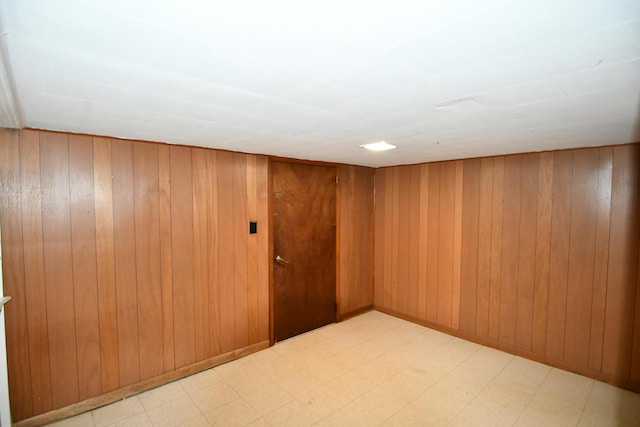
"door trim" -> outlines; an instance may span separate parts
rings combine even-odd
[[[273,208],[273,162],[304,164],[312,166],[317,166],[334,167],[338,181],[336,185],[336,262],[335,268],[336,272],[336,309],[335,318],[337,323],[340,319],[340,267],[340,227],[341,221],[340,214],[340,195],[341,169],[339,164],[327,162],[297,159],[274,156],[268,156],[268,206],[269,218],[268,222],[269,234],[269,248],[268,252],[269,256],[269,338],[270,346],[275,345],[275,330],[274,295],[275,289],[274,284],[275,280],[274,271],[275,262],[274,257],[274,231]]]

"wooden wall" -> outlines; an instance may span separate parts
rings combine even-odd
[[[219,355],[269,340],[268,165],[267,157],[201,149],[50,132],[0,130],[0,207],[5,293],[14,297],[6,311],[9,376],[13,420],[18,421],[149,379]],[[251,236],[248,231],[248,220],[258,220],[259,233]]]
[[[339,223],[338,282],[338,318],[348,317],[372,306],[373,302],[373,217],[374,169],[365,167],[343,165],[339,167],[339,212],[338,219]]]
[[[376,169],[375,238],[375,307],[455,334],[640,391],[640,266],[638,244],[640,237],[640,144],[505,156]]]

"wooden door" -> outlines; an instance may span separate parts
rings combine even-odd
[[[272,167],[274,232],[274,325],[275,341],[280,341],[336,321],[336,167],[280,162],[274,162]]]

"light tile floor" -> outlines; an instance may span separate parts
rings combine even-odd
[[[59,426],[307,426],[440,426],[640,426],[640,395],[577,375],[457,338],[377,312],[372,311],[340,323],[330,325],[277,344],[271,348],[55,424]]]

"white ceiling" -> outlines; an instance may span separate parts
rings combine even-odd
[[[0,81],[0,125],[38,128],[217,148],[371,166],[381,166],[560,148],[626,143],[640,140],[640,1],[636,0],[229,0],[0,0],[0,23],[4,41],[0,67],[7,71]],[[398,149],[382,153],[365,152],[359,145],[381,140],[397,145]]]

